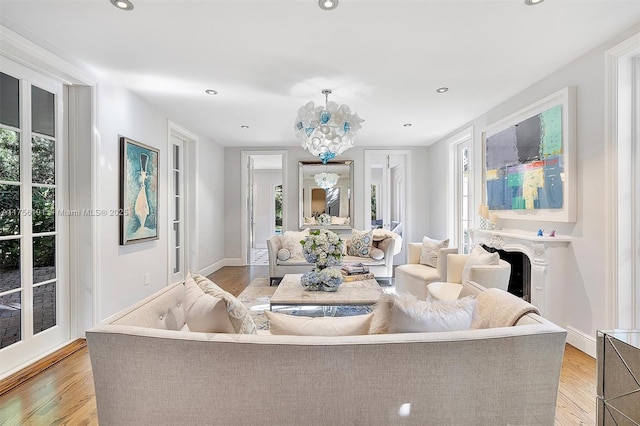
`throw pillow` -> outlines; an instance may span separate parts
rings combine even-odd
[[[300,231],[286,231],[283,235],[282,246],[290,252],[291,258],[296,259],[303,259],[302,244],[299,242],[303,240],[309,235],[309,228],[304,229],[306,230]]]
[[[291,252],[290,254],[289,250],[282,248],[284,249],[280,249],[277,254],[277,258],[282,261],[286,261],[287,260],[291,257]]]
[[[429,238],[425,236],[423,239],[420,260],[420,264],[421,264],[437,268],[438,256],[440,248],[447,248],[449,244],[449,239],[441,240],[434,240]]]
[[[370,257],[370,253],[372,246],[373,240],[372,235],[372,231],[364,231],[352,230],[351,243],[348,248],[348,255],[352,256],[363,257]]]
[[[374,320],[370,332],[371,334],[390,333],[431,332],[466,330],[470,328],[477,302],[475,298],[469,297],[452,301],[420,301],[415,296],[405,293],[401,293],[397,295],[383,295],[374,311]],[[376,314],[379,318],[375,319]]]
[[[375,247],[372,247],[370,253],[370,257],[374,260],[380,260],[384,259],[384,251]]]
[[[257,334],[257,328],[247,309],[238,299],[215,284],[206,278],[196,273],[189,273],[187,277],[187,281],[192,279],[205,293],[223,299],[226,305],[226,312],[235,332],[239,334]]]
[[[373,313],[361,315],[342,317],[313,317],[295,316],[265,311],[265,314],[270,323],[270,332],[274,335],[328,336],[339,336],[366,335],[369,331]]]
[[[463,269],[462,276],[462,284],[466,284],[469,280],[469,276],[470,270],[472,266],[481,265],[499,265],[499,253],[490,253],[484,249],[479,245],[478,245],[473,248],[465,265]]]
[[[192,279],[188,279],[185,283],[185,296],[183,302],[185,310],[185,318],[189,330],[194,332],[217,333],[235,333],[234,329],[227,315],[225,302],[220,298],[206,294]]]

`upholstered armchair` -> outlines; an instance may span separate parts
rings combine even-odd
[[[448,254],[446,258],[447,267],[446,282],[437,281],[426,284],[427,298],[439,300],[453,300],[457,299],[463,287],[463,274],[465,266],[470,257],[468,254]],[[474,265],[469,267],[468,280],[475,282],[486,288],[499,288],[506,291],[508,286],[511,270],[511,265],[500,258],[498,265]]]
[[[407,264],[400,265],[395,268],[395,281],[396,291],[401,292],[406,292],[414,295],[421,300],[425,300],[427,295],[426,287],[429,283],[446,279],[447,273],[447,265],[446,260],[448,254],[459,252],[457,248],[440,248],[438,252],[437,268],[426,265],[420,263],[420,259],[422,247],[422,243],[407,243]]]

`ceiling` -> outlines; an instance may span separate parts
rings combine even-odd
[[[84,65],[103,78],[111,78],[148,101],[175,122],[224,146],[260,147],[297,145],[293,127],[298,108],[310,100],[324,104],[323,88],[334,90],[328,99],[347,104],[365,120],[356,143],[363,146],[411,146],[431,144],[607,40],[640,21],[640,0],[547,0],[537,6],[526,6],[523,0],[387,0],[341,0],[335,11],[321,11],[316,0],[133,0],[134,11],[120,11],[107,0],[0,0],[0,23],[77,65]],[[442,85],[451,89],[445,94],[435,93]],[[205,94],[205,89],[215,89],[219,93],[213,96]]]

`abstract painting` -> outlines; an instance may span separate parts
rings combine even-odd
[[[121,157],[120,172],[121,176],[120,197],[120,244],[123,245],[158,239],[158,176],[159,150],[124,137],[120,137]]]
[[[568,130],[573,126],[570,96],[574,92],[567,89],[560,96],[556,96],[507,120],[485,132],[484,137],[485,158],[484,185],[486,200],[489,210],[502,212],[502,217],[516,217],[527,220],[527,215],[543,220],[571,221],[573,207],[569,205],[572,201],[571,188],[568,183],[572,145],[571,140],[573,133]],[[564,95],[566,91],[566,103]]]

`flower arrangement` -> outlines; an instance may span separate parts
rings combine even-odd
[[[331,215],[330,215],[326,213],[321,213],[317,218],[317,223],[322,226],[331,225]]]
[[[342,273],[339,268],[329,267],[328,268],[320,269],[315,268],[303,274],[301,278],[301,284],[307,291],[324,291],[333,292],[337,291],[343,280]]]
[[[340,270],[333,267],[341,264],[344,245],[344,241],[340,239],[336,233],[325,229],[310,231],[310,235],[301,241],[303,248],[303,255],[307,261],[316,265],[314,269],[305,273],[301,278],[301,284],[306,290],[315,291],[321,290],[328,291],[336,291],[342,282],[342,274]]]
[[[301,243],[303,247],[303,254],[307,262],[316,264],[317,269],[323,269],[328,267],[337,266],[341,264],[344,245],[344,241],[334,232],[324,229],[318,229],[311,232]]]

